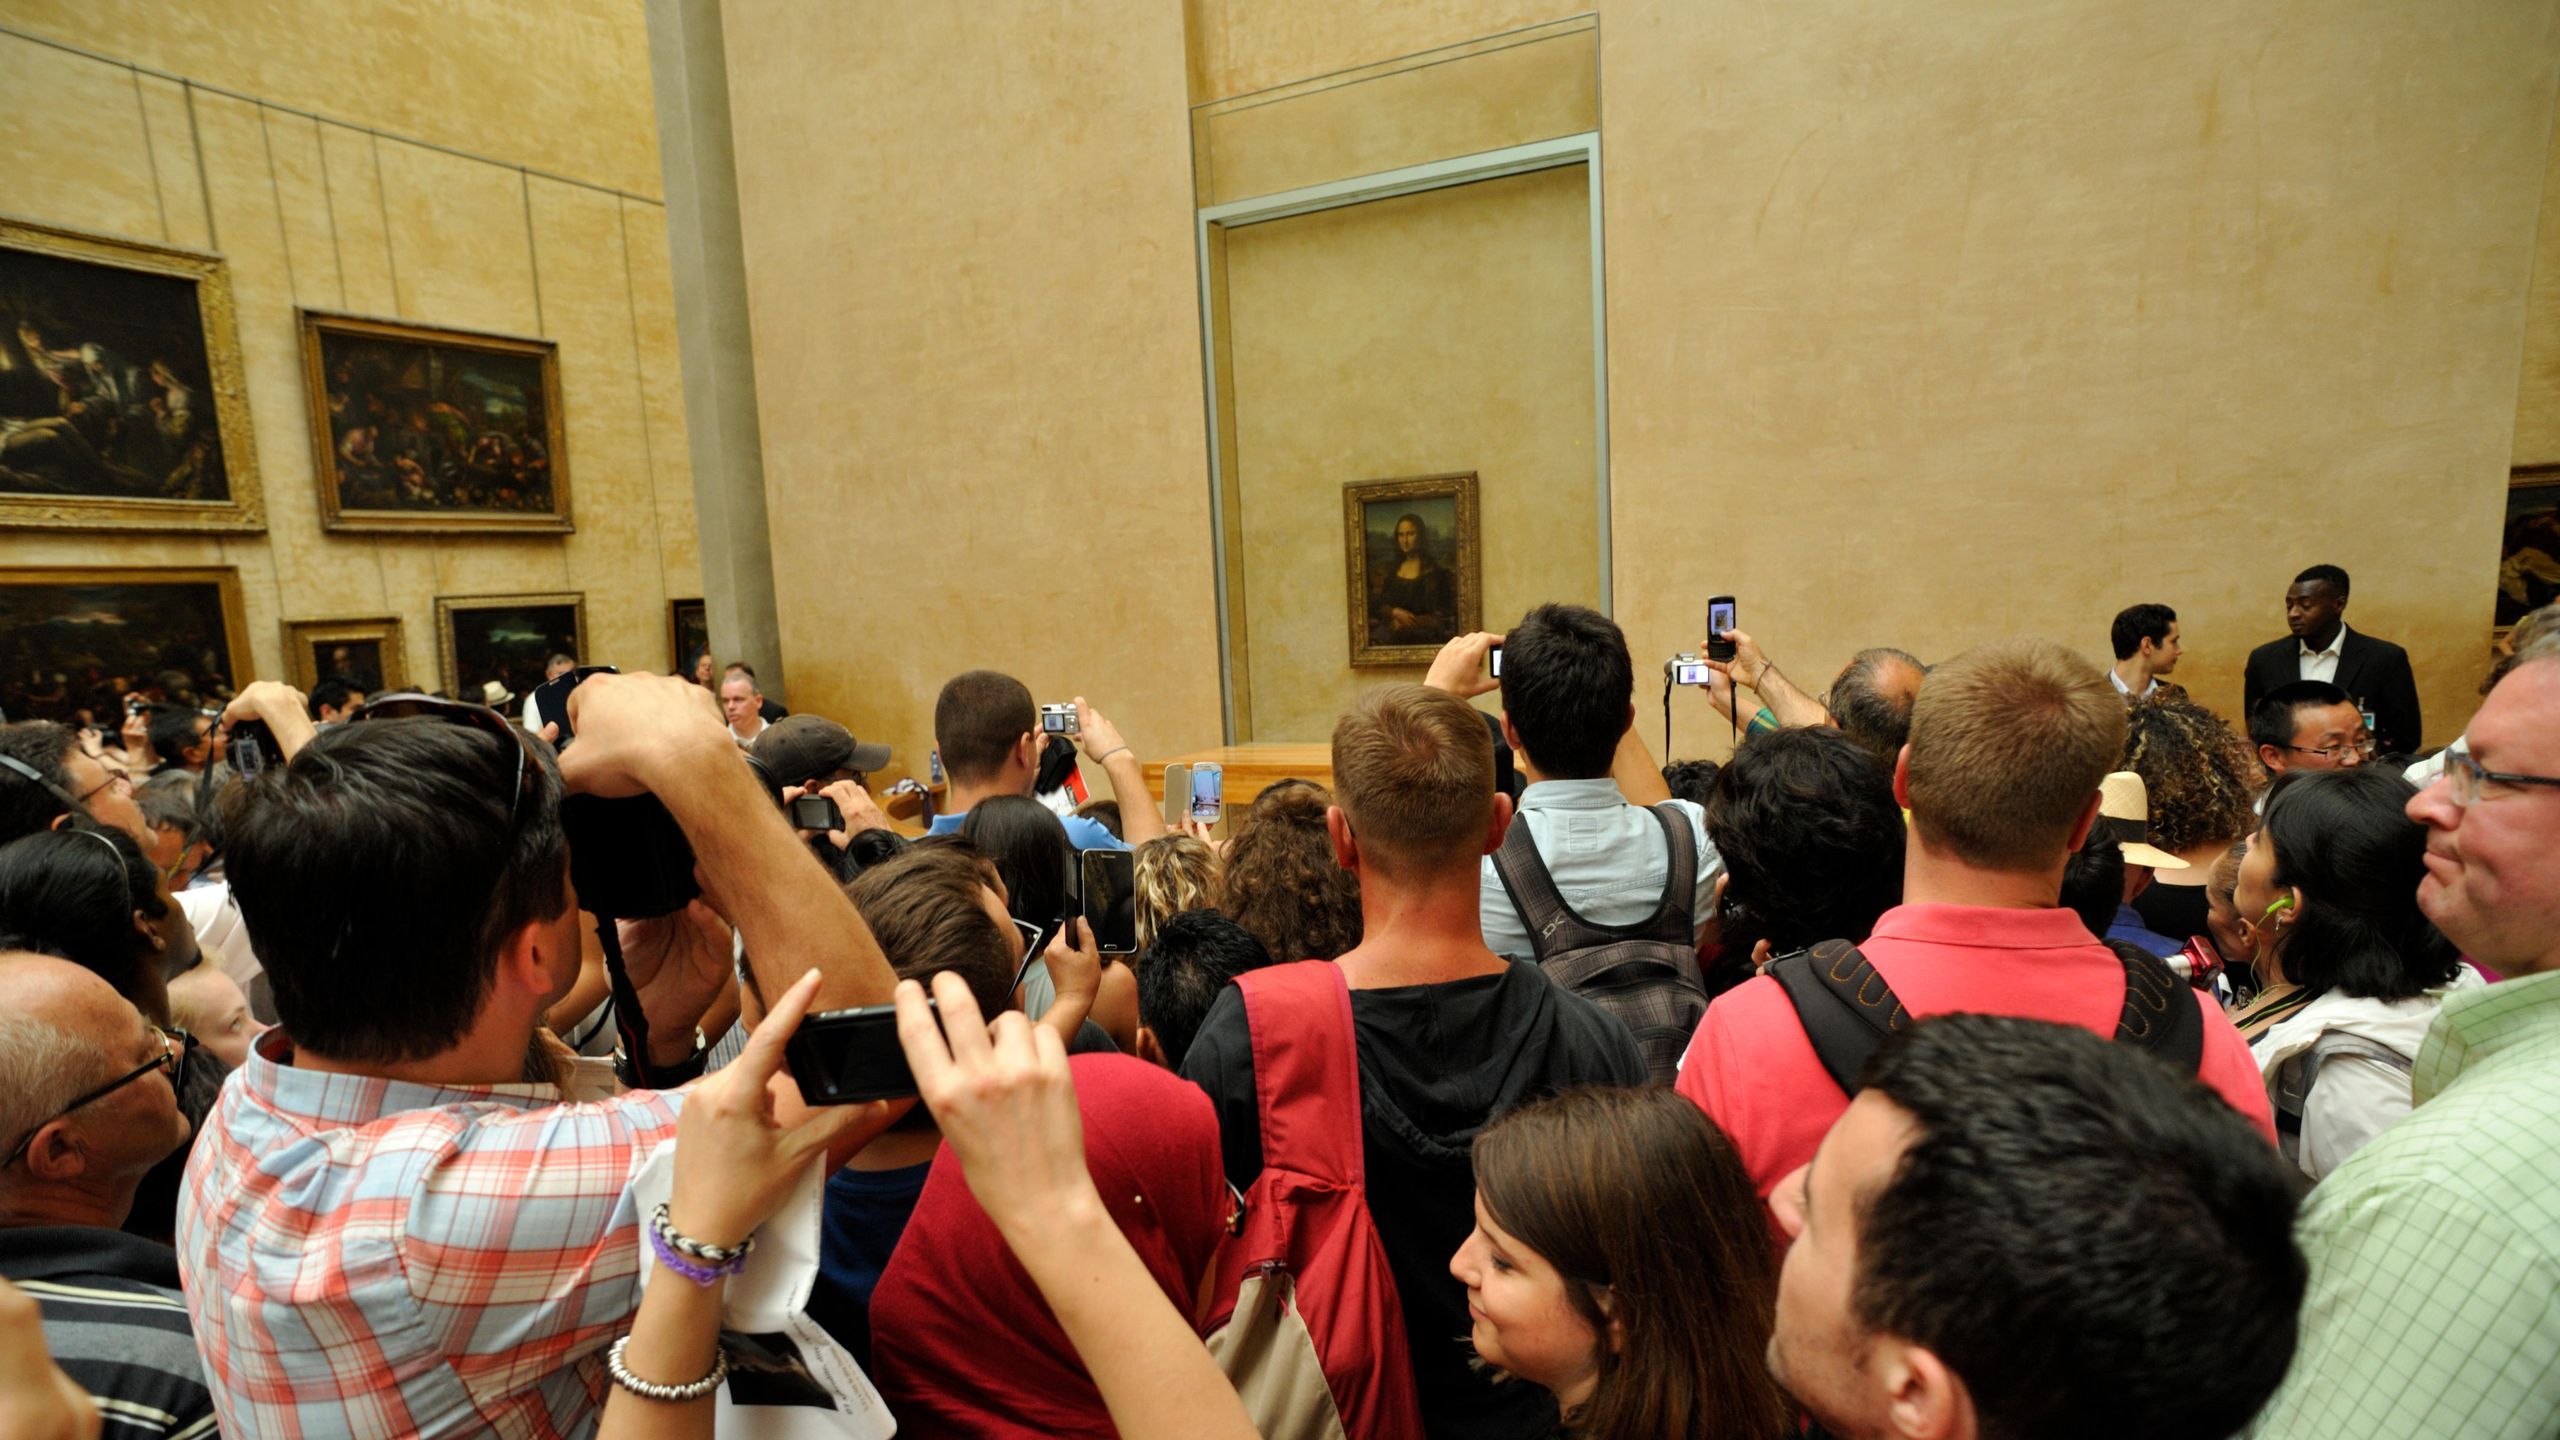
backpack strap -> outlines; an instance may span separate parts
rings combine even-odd
[[[2192,986],[2158,957],[2129,944],[2112,947],[2125,970],[2125,993],[2114,1039],[2150,1051],[2181,1073],[2195,1075],[2203,1059],[2204,1025]]]
[[[1339,967],[1330,961],[1310,960],[1266,967],[1235,977],[1244,1005],[1253,1060],[1264,1165],[1330,1180],[1345,1187],[1360,1188],[1364,1179],[1360,1081],[1349,989]]]
[[[1865,1065],[1886,1039],[1911,1019],[1885,981],[1853,943],[1837,938],[1771,961],[1766,972],[1779,981],[1822,1065],[1845,1094],[1855,1097]]]
[[[1493,859],[1496,874],[1531,940],[1535,958],[1543,963],[1551,954],[1588,949],[1630,939],[1663,939],[1694,946],[1695,938],[1693,909],[1699,858],[1684,814],[1669,802],[1648,808],[1663,831],[1668,858],[1665,892],[1653,915],[1631,926],[1605,926],[1583,919],[1562,897],[1522,814],[1515,814]]]

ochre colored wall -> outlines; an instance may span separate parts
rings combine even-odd
[[[938,686],[954,672],[984,665],[1020,676],[1044,702],[1082,694],[1116,720],[1144,758],[1218,743],[1220,710],[1182,30],[1172,9],[1125,0],[1050,7],[854,6],[803,0],[728,6],[724,20],[782,642],[797,708],[827,714],[896,749],[892,773],[922,773]]]
[[[1348,665],[1343,484],[1470,469],[1479,473],[1484,624],[1499,630],[1540,600],[1598,601],[1587,171],[1577,165],[1234,229],[1226,247],[1242,546],[1228,560],[1244,577],[1253,741],[1320,741],[1359,692],[1382,681],[1419,679],[1421,667],[1355,669]]]
[[[2560,50],[2552,4],[2416,7],[2385,0],[1931,4],[1869,1],[1603,0],[1599,12],[1616,607],[1644,672],[1697,640],[1707,593],[1738,592],[1746,627],[1815,690],[1858,645],[1896,642],[1935,660],[1979,639],[2031,629],[2104,657],[2106,621],[2128,602],[2165,599],[2185,617],[2188,688],[2228,712],[2247,648],[2281,633],[2280,591],[2303,564],[2334,560],[2358,574],[2351,622],[2411,647],[2438,742],[2467,717],[2484,647]],[[796,691],[818,656],[844,672],[808,698],[919,741],[937,677],[967,663],[1010,664],[1047,694],[1085,675],[1150,754],[1214,740],[1218,709],[1185,106],[1558,18],[1558,9],[1493,0],[1191,0],[1178,11],[1115,0],[1065,13],[986,6],[961,14],[739,4],[729,35],[776,533]],[[1675,749],[1720,753],[1723,727],[1685,696]]]
[[[50,224],[220,252],[229,266],[268,534],[238,538],[13,531],[0,535],[0,565],[186,564],[239,567],[256,676],[284,675],[281,620],[395,613],[403,619],[409,677],[422,688],[439,684],[433,597],[537,591],[584,591],[590,656],[636,668],[666,667],[666,599],[701,594],[662,212],[658,203],[645,40],[639,8],[601,3],[532,7],[480,2],[438,10],[306,3],[172,7],[109,0],[81,6],[21,4],[7,22],[188,78],[314,109],[334,123],[131,71],[14,36],[0,36],[1,210]],[[577,533],[561,538],[331,536],[320,527],[296,305],[557,340]],[[473,159],[406,142],[401,136],[481,148],[496,160]],[[518,163],[633,194],[521,174]]]

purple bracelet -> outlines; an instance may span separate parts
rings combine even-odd
[[[743,1251],[729,1260],[715,1265],[698,1262],[682,1255],[673,1249],[656,1228],[652,1227],[649,1232],[649,1245],[657,1261],[672,1272],[704,1287],[708,1287],[743,1269],[746,1257]]]

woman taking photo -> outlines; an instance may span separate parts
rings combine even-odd
[[[2297,987],[2292,1011],[2257,1033],[2251,1047],[2266,1080],[2284,1153],[2316,1182],[2411,1107],[2411,1071],[2420,1046],[2446,994],[2484,983],[2417,908],[2416,892],[2424,872],[2425,830],[2404,813],[2413,788],[2386,769],[2366,767],[2341,771],[2287,773],[2274,785],[2239,870],[2234,900],[2256,933],[2258,972],[2271,981]]]

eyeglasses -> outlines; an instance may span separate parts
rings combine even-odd
[[[187,1031],[150,1026],[161,1045],[161,1053],[141,1066],[104,1085],[80,1095],[31,1130],[0,1162],[0,1168],[5,1168],[22,1157],[45,1126],[121,1089],[155,1070],[167,1072],[174,1096],[182,1088],[188,1059],[197,1047],[198,1041]]]
[[[2376,753],[2376,743],[2369,735],[2351,741],[2335,743],[2320,747],[2304,747],[2288,745],[2283,748],[2293,752],[2319,755],[2333,762],[2340,760],[2349,753],[2354,753],[2364,759],[2371,759]]]
[[[73,797],[76,802],[84,804],[95,795],[112,789],[118,794],[129,798],[135,794],[135,787],[129,773],[118,769],[109,768],[106,778],[96,786]]]
[[[2480,766],[2470,754],[2458,751],[2447,754],[2443,777],[2450,785],[2450,794],[2456,805],[2466,808],[2480,799],[2484,785],[2491,783],[2519,786],[2560,787],[2560,777],[2492,771]]]
[[[350,722],[384,719],[429,718],[504,736],[517,747],[517,760],[508,821],[512,827],[522,815],[528,789],[537,784],[540,767],[533,758],[532,737],[502,714],[486,706],[441,699],[412,691],[380,696],[357,708],[349,718]]]

